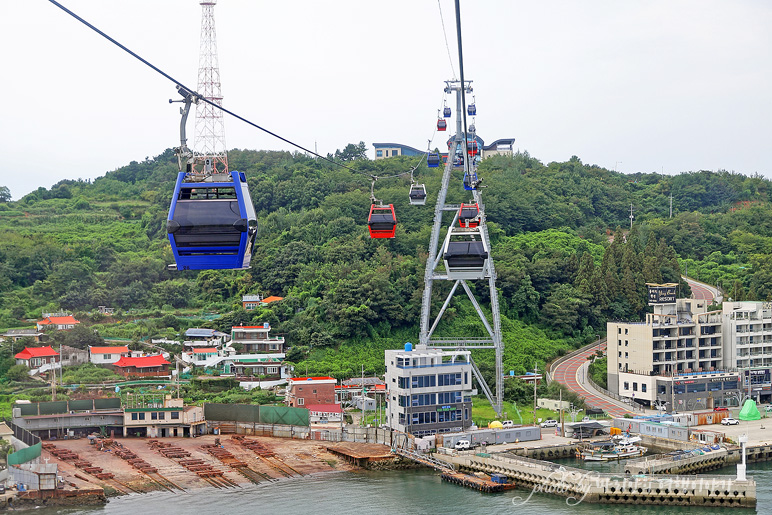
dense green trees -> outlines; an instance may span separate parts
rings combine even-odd
[[[102,304],[124,310],[164,311],[155,321],[111,330],[129,337],[184,328],[189,322],[170,314],[176,310],[205,310],[229,313],[210,325],[226,330],[234,323],[269,323],[299,349],[290,356],[314,373],[343,372],[364,364],[375,374],[383,360],[344,350],[354,347],[377,353],[416,338],[426,254],[433,213],[433,195],[439,190],[441,171],[420,167],[415,171],[430,193],[426,207],[409,206],[407,177],[378,180],[375,196],[396,207],[399,224],[394,240],[370,240],[366,227],[370,182],[366,174],[384,177],[408,171],[420,158],[401,157],[367,161],[365,143],[347,145],[330,157],[366,173],[356,174],[328,162],[289,152],[230,150],[230,166],[246,173],[259,221],[258,241],[250,271],[169,272],[165,265],[173,261],[165,234],[165,220],[176,171],[176,160],[171,150],[140,162],[133,162],[91,182],[64,180],[48,190],[42,187],[17,202],[0,201],[0,326],[19,326],[46,310],[90,311]],[[645,282],[678,282],[686,265],[691,275],[722,286],[736,298],[772,299],[772,212],[769,208],[770,184],[766,179],[723,172],[698,172],[673,176],[654,174],[623,175],[573,158],[566,162],[544,164],[524,152],[511,157],[495,156],[482,161],[479,171],[487,187],[483,192],[496,265],[507,348],[507,367],[520,373],[603,331],[607,319],[640,319],[647,309]],[[465,299],[454,299],[445,315],[446,333],[468,333],[477,316]],[[237,309],[241,295],[251,293],[285,296],[285,301],[250,313]],[[468,202],[459,171],[455,171],[447,202]],[[434,302],[440,305],[449,285],[437,285]],[[629,228],[630,203],[634,205],[635,225]],[[669,219],[668,207],[671,193],[676,214]],[[475,287],[484,300],[488,295],[485,285]],[[493,360],[482,352],[482,362]]]

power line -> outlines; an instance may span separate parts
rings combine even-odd
[[[138,60],[180,87],[183,88],[200,100],[228,114],[241,121],[297,148],[333,164],[346,169],[355,173],[362,174],[374,178],[372,174],[353,168],[316,153],[253,122],[209,100],[197,92],[193,89],[186,86],[182,83],[131,50],[55,0],[48,1],[65,12]],[[383,178],[400,177],[411,173],[413,171],[390,176],[381,177]]]

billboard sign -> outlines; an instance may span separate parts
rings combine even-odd
[[[677,285],[673,284],[668,284],[666,285],[648,285],[649,304],[657,304],[676,303],[676,295]]]

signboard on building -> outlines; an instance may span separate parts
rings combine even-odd
[[[649,300],[649,304],[657,304],[676,303],[676,298],[677,284],[673,283],[659,284],[647,283]]]

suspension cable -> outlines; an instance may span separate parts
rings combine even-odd
[[[441,20],[442,27],[446,48],[453,76],[454,81],[456,77],[455,70],[453,64],[450,50],[446,31],[444,22],[444,18],[442,13],[441,4],[440,0],[438,0],[438,4],[439,12]]]
[[[141,62],[180,87],[189,92],[200,100],[230,115],[239,120],[307,153],[355,173],[373,177],[373,175],[368,173],[351,167],[319,154],[273,132],[209,100],[193,89],[186,86],[181,82],[154,65],[119,42],[55,0],[48,1],[74,18]],[[396,175],[382,177],[384,178],[399,177],[411,172],[404,172]]]
[[[457,34],[459,61],[461,87],[462,103],[462,113],[464,132],[463,136],[464,152],[464,161],[465,173],[469,173],[469,158],[468,154],[466,104],[465,97],[465,92],[466,86],[464,80],[463,55],[462,46],[461,26],[460,15],[460,0],[455,0]]]

